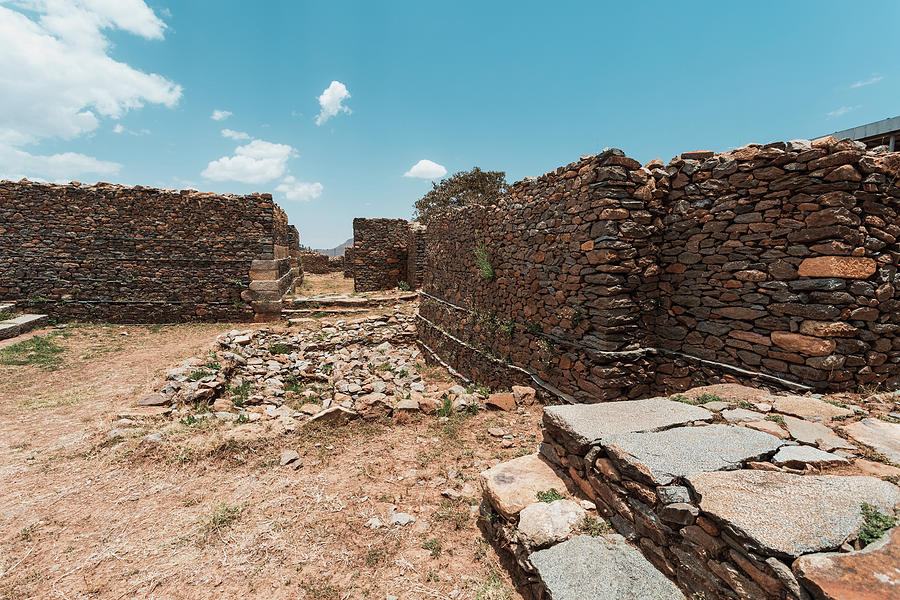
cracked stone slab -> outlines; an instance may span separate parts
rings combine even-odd
[[[749,428],[727,425],[706,425],[694,427],[680,427],[659,432],[618,434],[603,437],[603,445],[615,461],[618,468],[654,485],[667,485],[675,479],[692,473],[738,469],[744,461],[755,460],[775,452],[784,442],[770,434]]]
[[[900,463],[900,424],[890,423],[874,418],[866,418],[844,427],[844,431],[854,439],[875,449],[886,456],[893,462]]]
[[[676,586],[660,572],[636,549],[627,543],[622,536],[614,535],[593,537],[580,535],[547,549],[534,552],[528,557],[546,588],[551,600],[631,600],[647,598],[657,600],[685,600],[684,596]]]
[[[853,445],[836,434],[829,428],[821,423],[817,423],[789,416],[784,416],[783,420],[790,434],[794,439],[803,443],[815,445],[825,451],[830,451],[836,449],[854,449]]]
[[[793,570],[798,579],[819,598],[830,600],[880,600],[897,597],[900,593],[900,526],[889,531],[882,539],[875,542],[860,551],[845,553],[826,553],[803,556],[794,563]]]
[[[803,469],[806,464],[818,467],[843,464],[849,463],[846,458],[808,446],[798,445],[800,446],[786,446],[781,448],[772,459],[773,463],[780,466]]]
[[[772,556],[787,556],[795,558],[805,554],[835,550],[857,532],[863,521],[860,505],[865,502],[889,512],[900,499],[900,488],[874,477],[825,475],[815,476],[756,470],[739,470],[730,472],[696,473],[688,476],[687,481],[700,497],[700,508],[763,553]]]
[[[585,509],[575,502],[567,499],[560,499],[549,503],[545,502],[533,502],[520,511],[517,529],[520,536],[529,548],[539,548],[563,541],[582,523],[587,515]]]
[[[544,409],[543,422],[544,426],[561,431],[569,441],[570,450],[582,454],[592,445],[609,435],[624,433],[658,431],[696,421],[711,421],[712,413],[698,406],[673,401],[662,397],[642,400],[559,406],[549,406]]]
[[[523,509],[537,500],[537,493],[554,489],[564,494],[567,488],[566,484],[552,467],[535,453],[513,459],[499,464],[481,473],[481,482],[485,495],[492,506],[507,520],[512,520]]]
[[[815,398],[803,396],[790,395],[788,396],[773,396],[773,408],[778,412],[806,419],[826,421],[836,418],[846,417],[854,414],[852,410],[831,404]]]

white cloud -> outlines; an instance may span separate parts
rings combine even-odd
[[[119,123],[118,125],[117,123],[113,129],[113,133],[119,134],[123,133],[126,129]]]
[[[308,201],[316,198],[321,195],[323,188],[322,183],[299,182],[292,176],[287,176],[280,185],[275,188],[276,192],[284,195],[287,200],[294,201]]]
[[[294,154],[294,149],[289,145],[273,143],[260,140],[253,140],[247,144],[236,148],[234,156],[220,158],[209,163],[205,170],[201,173],[203,177],[216,181],[233,181],[258,184],[268,182],[281,177],[285,174],[288,159]]]
[[[341,112],[351,113],[350,108],[343,105],[343,102],[351,97],[345,85],[338,81],[332,81],[328,88],[325,89],[318,99],[321,109],[316,119],[316,124],[321,125],[330,118],[335,116]]]
[[[21,0],[13,4],[15,9],[0,4],[0,120],[0,151],[7,157],[18,157],[14,166],[0,162],[0,175],[6,175],[25,165],[36,170],[25,174],[54,173],[54,179],[84,172],[109,173],[112,163],[73,153],[46,156],[34,155],[19,148],[49,138],[71,139],[95,130],[103,118],[118,118],[148,102],[173,107],[182,95],[181,87],[159,75],[142,72],[108,55],[110,44],[103,31],[118,29],[152,40],[162,39],[166,26],[142,0]],[[60,169],[71,169],[66,176]]]
[[[220,131],[223,137],[229,138],[235,140],[246,140],[251,138],[247,133],[243,132],[235,131],[227,128]]]
[[[832,118],[840,117],[861,107],[862,106],[856,105],[858,106],[842,106],[828,113],[827,114],[827,118],[831,119]]]
[[[404,177],[428,179],[436,179],[442,177],[447,174],[447,169],[443,166],[430,160],[424,159],[419,161],[404,174]]]
[[[63,182],[71,181],[76,174],[87,174],[114,175],[118,173],[122,165],[114,162],[104,161],[82,154],[69,152],[51,155],[36,155],[7,146],[0,145],[0,164],[3,169],[0,173],[0,179],[6,178],[16,180],[26,177],[30,179]]]
[[[873,75],[872,77],[866,80],[857,81],[850,86],[852,90],[853,89],[875,84],[879,82],[885,78],[883,76]]]
[[[229,111],[215,109],[212,113],[210,117],[213,120],[217,121],[221,121],[225,120],[230,117],[233,113]]]

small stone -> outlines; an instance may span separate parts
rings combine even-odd
[[[149,443],[161,443],[164,438],[162,432],[155,432],[147,435],[142,439]]]
[[[512,393],[497,393],[489,396],[485,404],[489,408],[506,411],[514,410],[516,406],[516,402]]]
[[[525,507],[519,514],[518,533],[528,548],[539,548],[565,540],[584,520],[587,513],[581,506],[570,500],[561,499],[549,503],[543,502],[535,502]]]
[[[490,435],[496,437],[502,437],[505,435],[505,431],[503,429],[496,427],[492,427],[488,429],[489,436]]]
[[[281,452],[280,459],[280,466],[285,466],[290,464],[300,459],[299,453],[295,450],[290,449],[286,449]]]
[[[524,508],[535,501],[538,493],[555,489],[560,492],[566,491],[566,485],[554,469],[536,454],[531,454],[507,461],[481,473],[482,486],[486,497],[497,512],[507,520],[511,520]]]
[[[415,522],[416,518],[411,514],[399,512],[400,513],[395,513],[391,516],[390,525],[398,525],[402,527],[410,524]]]
[[[802,261],[798,269],[798,274],[802,277],[830,277],[850,279],[866,279],[875,273],[877,266],[876,261],[870,258],[847,256],[822,256],[806,258]]]
[[[310,422],[313,422],[332,425],[342,425],[359,416],[356,412],[340,406],[335,406],[324,410],[311,418]]]
[[[732,405],[728,402],[720,401],[711,401],[703,404],[703,408],[713,411],[718,412],[728,409]]]
[[[691,500],[689,490],[683,486],[658,486],[656,491],[661,503],[665,504],[680,503],[689,503]]]
[[[145,395],[138,401],[138,406],[162,406],[167,405],[171,403],[165,395],[157,393]]]
[[[789,433],[777,423],[769,420],[763,420],[761,421],[754,421],[741,423],[743,424],[741,425],[754,429],[768,433],[777,437],[780,439],[786,439],[790,437]]]
[[[365,526],[370,529],[379,529],[384,526],[380,519],[376,517],[372,517],[366,522]]]
[[[221,398],[214,401],[213,406],[213,411],[217,413],[222,412],[226,413],[230,412],[234,410],[234,406],[231,400],[223,399]]]
[[[673,503],[667,505],[660,511],[659,516],[662,521],[679,525],[692,525],[695,521],[699,514],[699,509],[691,504],[687,503]]]
[[[802,335],[802,334],[774,331],[771,334],[772,343],[790,352],[796,352],[808,356],[826,356],[830,354],[835,350],[836,344],[834,340]]]
[[[511,390],[514,400],[517,405],[530,405],[534,403],[536,399],[536,391],[534,388],[525,386],[512,386]]]

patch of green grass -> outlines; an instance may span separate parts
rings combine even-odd
[[[451,399],[445,394],[441,398],[441,405],[437,411],[437,417],[450,417],[453,413],[453,408]]]
[[[536,497],[539,502],[544,502],[549,503],[566,498],[566,496],[557,491],[554,487],[550,489],[545,491],[541,491],[537,492]]]
[[[849,407],[845,404],[833,399],[823,398],[824,401],[830,404],[841,408],[848,409]]]
[[[274,355],[281,355],[290,354],[292,351],[291,346],[287,344],[278,342],[278,343],[269,344],[268,348],[269,352]]]
[[[366,555],[365,562],[366,566],[370,568],[374,568],[386,561],[386,554],[383,548],[381,546],[370,548]]]
[[[200,369],[191,373],[188,377],[189,380],[194,381],[198,381],[206,377],[213,375],[213,373],[204,369]]]
[[[692,404],[692,405],[696,404],[696,401],[685,396],[681,394],[676,394],[669,397],[669,400],[682,403],[688,404]]]
[[[610,530],[610,526],[608,522],[589,515],[585,516],[585,517],[580,525],[580,529],[592,537],[597,537],[609,531]]]
[[[765,416],[765,420],[775,422],[781,425],[785,425],[785,420],[783,416],[778,414],[770,414]]]
[[[756,407],[751,403],[745,400],[741,400],[737,402],[737,406],[744,409],[749,410],[755,410]]]
[[[312,579],[300,582],[299,586],[304,592],[306,600],[336,600],[341,597],[339,590],[333,586],[325,579]]]
[[[493,280],[495,277],[495,273],[490,261],[488,249],[484,243],[481,243],[474,248],[476,264],[480,277],[484,280]]]
[[[244,380],[239,386],[231,386],[230,391],[230,398],[233,404],[237,407],[242,407],[248,400],[251,387],[251,382],[248,380]]]
[[[200,525],[201,533],[208,534],[220,533],[230,528],[240,517],[246,507],[244,504],[230,505],[223,503],[216,506],[209,515],[201,520]]]
[[[718,401],[722,401],[721,397],[715,394],[705,392],[699,396],[698,396],[697,400],[698,404],[704,404],[710,402]]]
[[[432,538],[422,544],[421,548],[431,551],[432,558],[436,558],[440,557],[442,550],[442,546],[440,540],[436,538]]]
[[[476,593],[474,599],[477,600],[509,600],[512,596],[510,591],[503,581],[499,574],[491,570],[484,581],[477,587]]]
[[[16,317],[16,313],[14,313],[10,311],[0,311],[0,322],[10,320]]]
[[[409,283],[405,281],[399,281],[398,284],[398,288],[404,291],[410,291],[411,287]]]
[[[863,502],[860,506],[863,515],[864,523],[860,529],[859,534],[859,538],[863,543],[867,545],[879,539],[886,532],[895,526],[898,520],[894,517],[883,513],[878,508],[867,503]]]
[[[178,421],[183,425],[189,427],[194,425],[200,422],[201,420],[196,418],[193,414],[189,414],[182,418]]]
[[[398,371],[397,374],[399,377],[404,378],[408,376],[409,374],[408,370],[402,369]]]
[[[37,336],[11,345],[0,350],[0,364],[20,366],[27,365],[35,365],[46,370],[56,370],[63,362],[62,355],[67,350],[53,341],[50,335]]]
[[[284,379],[285,386],[284,388],[285,392],[288,392],[296,394],[300,394],[307,389],[307,385],[302,383],[298,381],[296,377],[292,375],[287,375]]]
[[[441,506],[434,514],[435,521],[443,521],[448,523],[456,530],[464,529],[469,520],[469,515],[464,503],[447,500],[441,502]]]
[[[333,372],[334,364],[330,362],[329,363],[325,363],[321,366],[321,370],[324,375],[329,375]]]

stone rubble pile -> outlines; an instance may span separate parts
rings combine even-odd
[[[487,535],[515,556],[527,597],[552,600],[645,597],[668,597],[664,586],[644,597],[634,588],[603,591],[598,575],[576,568],[585,553],[622,555],[611,563],[631,564],[623,556],[634,552],[653,565],[652,575],[619,574],[618,582],[659,578],[693,597],[720,598],[849,600],[859,598],[892,598],[900,562],[897,528],[872,545],[869,518],[877,512],[889,523],[900,507],[899,471],[891,454],[900,436],[900,426],[890,414],[830,402],[811,396],[774,395],[743,386],[726,384],[693,389],[680,396],[610,403],[545,407],[542,426],[544,437],[538,453],[502,463],[482,474]],[[616,534],[587,536],[578,497],[612,525]],[[537,500],[551,488],[569,497],[546,504]]]
[[[391,418],[402,423],[418,413],[485,408],[485,404],[502,404],[507,410],[517,405],[511,394],[483,395],[458,385],[445,389],[427,388],[420,373],[425,363],[415,343],[415,327],[411,316],[398,312],[389,317],[370,317],[354,321],[339,320],[318,330],[278,331],[268,328],[229,332],[219,336],[212,351],[201,357],[194,357],[167,372],[165,383],[158,392],[141,399],[139,405],[160,408],[187,419],[217,418],[241,423],[273,420],[277,431],[294,431],[301,422],[340,422],[359,417],[367,419]],[[534,389],[516,390],[520,402],[534,402]]]

